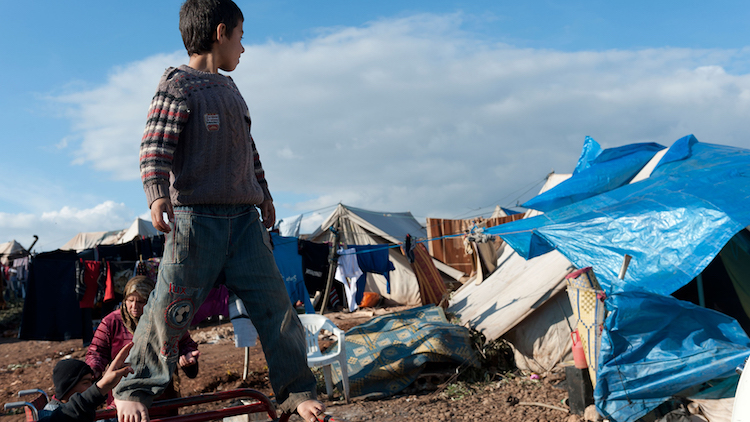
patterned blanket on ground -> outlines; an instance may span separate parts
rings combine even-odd
[[[367,395],[373,398],[384,397],[398,393],[414,381],[428,362],[455,362],[457,366],[463,363],[478,367],[479,362],[471,343],[469,331],[465,328],[447,322],[443,309],[430,305],[381,316],[351,329],[345,334],[345,345],[347,356],[351,397]],[[340,383],[341,373],[337,365],[334,365],[333,377],[335,383]]]

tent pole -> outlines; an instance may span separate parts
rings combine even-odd
[[[320,311],[320,315],[324,314],[329,297],[330,292],[336,269],[338,259],[337,246],[338,248],[340,229],[340,220],[338,217],[335,224],[336,225],[329,228],[332,233],[332,244],[329,253],[329,269],[324,296]]]

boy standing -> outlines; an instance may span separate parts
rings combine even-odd
[[[270,247],[268,230],[275,221],[275,210],[251,134],[248,108],[232,79],[217,72],[234,70],[244,49],[241,43],[244,19],[241,10],[230,0],[188,0],[181,6],[179,27],[190,59],[188,65],[167,69],[152,100],[140,152],[141,175],[154,227],[168,234],[157,282],[134,334],[134,345],[130,358],[135,375],[123,379],[114,392],[119,421],[131,422],[148,421],[147,408],[169,381],[178,357],[178,343],[198,309],[221,274],[225,277],[227,287],[243,301],[258,332],[269,368],[269,377],[281,411],[290,413],[296,411],[307,421],[315,421],[325,406],[316,400],[316,380],[307,366],[304,330],[291,304]]]

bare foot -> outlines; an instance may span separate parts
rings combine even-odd
[[[147,408],[143,403],[132,401],[119,400],[115,398],[114,403],[117,409],[118,418],[118,422],[147,422],[150,420]]]
[[[317,416],[322,414],[325,409],[325,405],[317,400],[308,400],[299,404],[297,408],[298,413],[302,419],[308,422],[318,422]]]

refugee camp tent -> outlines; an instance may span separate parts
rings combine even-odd
[[[606,417],[615,421],[635,421],[671,397],[680,394],[690,398],[710,380],[731,379],[735,369],[750,353],[750,340],[734,318],[669,296],[692,281],[721,253],[726,255],[727,270],[741,297],[746,301],[750,280],[741,265],[750,255],[750,235],[744,229],[750,222],[750,180],[746,175],[750,160],[750,150],[700,143],[691,134],[677,141],[655,163],[645,165],[653,169],[649,177],[638,175],[637,165],[630,167],[631,178],[623,177],[613,186],[599,185],[587,193],[582,179],[607,179],[608,175],[595,161],[603,154],[587,156],[585,147],[574,178],[580,179],[544,193],[527,204],[548,210],[545,214],[488,229],[490,233],[498,234],[524,258],[533,259],[556,250],[577,267],[592,266],[606,295],[606,307],[609,312],[603,327],[595,393],[597,409]],[[702,399],[731,397],[733,390],[725,389],[700,391]],[[623,280],[618,277],[625,254],[633,257]]]
[[[15,240],[10,241],[2,244],[0,244],[0,262],[4,265],[8,265],[9,261],[17,257],[28,256],[28,251],[19,243]]]
[[[545,373],[559,368],[562,363],[572,359],[570,335],[573,315],[565,290],[565,276],[576,268],[564,257],[555,251],[527,261],[506,244],[500,248],[496,270],[483,280],[469,281],[454,293],[447,311],[453,314],[464,324],[482,333],[489,342],[502,337],[509,342],[513,349],[516,365],[519,369],[539,373]],[[570,178],[571,174],[550,174],[540,192],[542,193]],[[534,210],[528,210],[523,218],[530,218],[541,213]]]
[[[391,292],[387,292],[386,281],[383,275],[367,273],[366,291],[376,292],[385,298],[402,305],[420,305],[421,301],[418,282],[409,262],[396,245],[403,243],[407,234],[418,239],[427,237],[426,229],[408,212],[376,212],[339,204],[327,219],[307,239],[318,243],[330,241],[329,227],[337,226],[340,234],[340,242],[349,245],[394,245],[389,251],[390,260],[396,269],[390,273]],[[465,274],[437,260],[432,260],[446,282],[460,279]]]
[[[74,250],[78,252],[95,247],[99,245],[109,245],[124,244],[129,242],[138,237],[151,237],[160,235],[160,232],[154,228],[151,222],[137,217],[128,228],[112,231],[88,232],[80,232],[60,248],[62,250]]]

